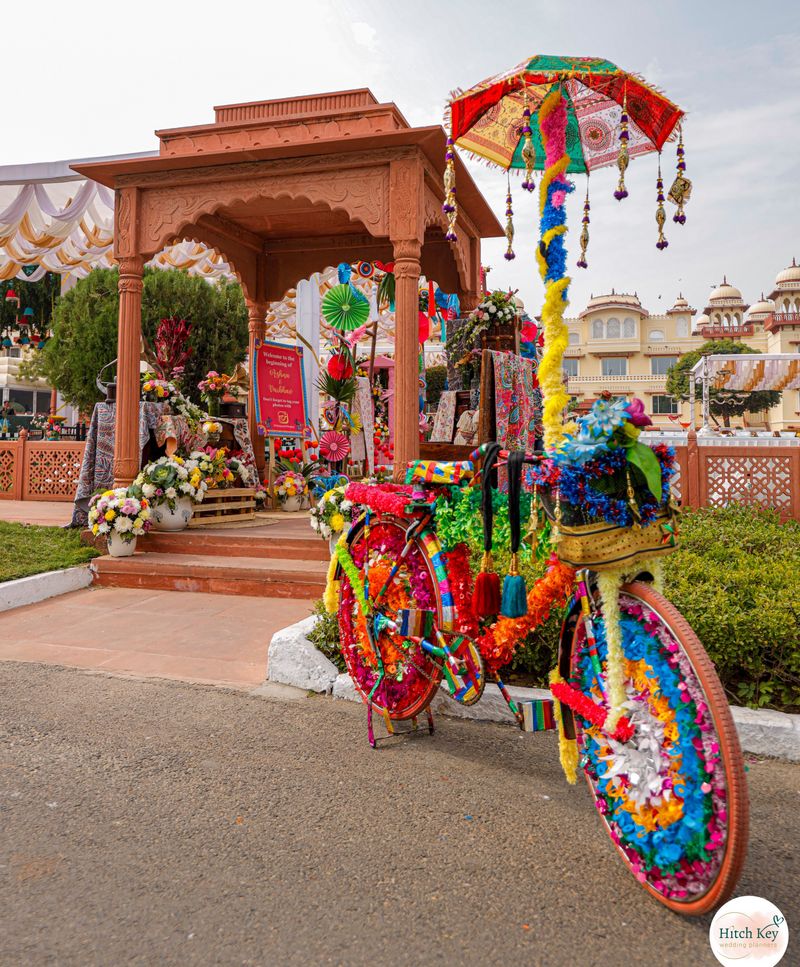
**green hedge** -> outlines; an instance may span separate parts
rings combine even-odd
[[[664,561],[666,594],[693,627],[715,665],[732,703],[800,712],[800,523],[792,521],[782,524],[776,512],[752,508],[732,507],[685,512],[680,519],[679,549]],[[554,614],[528,637],[516,653],[508,671],[512,680],[517,676],[530,684],[546,686],[548,673],[555,663],[562,614]],[[314,641],[340,668],[344,667],[339,651],[336,618],[327,615],[314,631]],[[473,551],[473,566],[479,565],[480,547],[474,539],[481,531],[475,515],[475,497],[468,497],[461,508],[463,525]],[[545,566],[529,554],[520,567],[529,587]],[[494,553],[495,567],[499,574],[507,572],[508,556],[502,551]],[[507,524],[500,511],[498,524],[501,535]]]

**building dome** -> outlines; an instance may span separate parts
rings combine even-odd
[[[710,325],[710,319],[707,314],[703,313],[695,319],[693,328],[693,332],[699,332],[703,328]]]
[[[690,306],[686,298],[680,293],[674,304],[670,309],[666,310],[667,315],[678,314],[693,314],[696,310]]]
[[[796,261],[793,257],[791,265],[776,275],[775,284],[776,288],[800,288],[800,266],[796,265]]]
[[[773,301],[769,299],[765,299],[762,291],[760,300],[750,307],[748,314],[748,322],[755,322],[762,321],[771,313],[775,311],[775,305]]]
[[[646,316],[650,315],[642,306],[637,294],[617,293],[612,289],[611,293],[596,296],[592,295],[587,304],[586,308],[579,314],[579,318],[602,309],[609,309],[628,310]]]
[[[741,291],[736,287],[727,283],[727,279],[724,277],[722,284],[713,289],[709,297],[709,302],[712,303],[724,301],[743,301]]]

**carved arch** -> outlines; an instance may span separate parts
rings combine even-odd
[[[274,198],[304,199],[313,205],[323,204],[333,211],[341,211],[353,222],[363,224],[370,234],[377,237],[385,237],[388,233],[388,173],[385,167],[367,169],[339,170],[331,172],[255,176],[243,181],[168,186],[143,189],[139,242],[142,253],[151,255],[165,246],[172,238],[186,236],[202,215],[213,215],[220,209],[237,203],[246,205],[264,197]]]

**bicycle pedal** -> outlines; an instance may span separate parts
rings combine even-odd
[[[550,699],[535,699],[527,701],[523,701],[519,703],[523,716],[523,731],[530,732],[536,732],[556,730],[556,724],[554,714],[554,701]]]

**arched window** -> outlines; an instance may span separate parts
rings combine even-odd
[[[687,317],[679,317],[677,321],[676,333],[678,338],[686,338],[689,334],[689,325]]]
[[[727,329],[730,328],[731,322],[731,318],[729,313],[725,313],[723,319],[723,328]]]
[[[784,301],[784,312],[787,313],[791,311],[791,303],[789,298],[785,298]]]
[[[602,339],[604,335],[604,325],[602,319],[594,319],[592,325],[592,338],[597,339]]]
[[[795,300],[794,307],[796,312],[800,312],[800,298],[796,298]]]
[[[651,342],[659,342],[664,341],[665,337],[664,331],[659,329],[652,329],[649,334],[649,338]]]
[[[621,331],[620,322],[617,318],[613,317],[607,321],[606,338],[611,339],[620,338]]]
[[[735,325],[738,326],[741,324],[741,317],[740,313],[737,312],[733,314],[733,320]]]
[[[635,338],[636,334],[636,324],[634,319],[630,317],[626,317],[623,321],[623,338]]]
[[[580,336],[578,332],[570,331],[568,337],[568,342],[570,346],[575,346],[579,345],[580,340]]]

